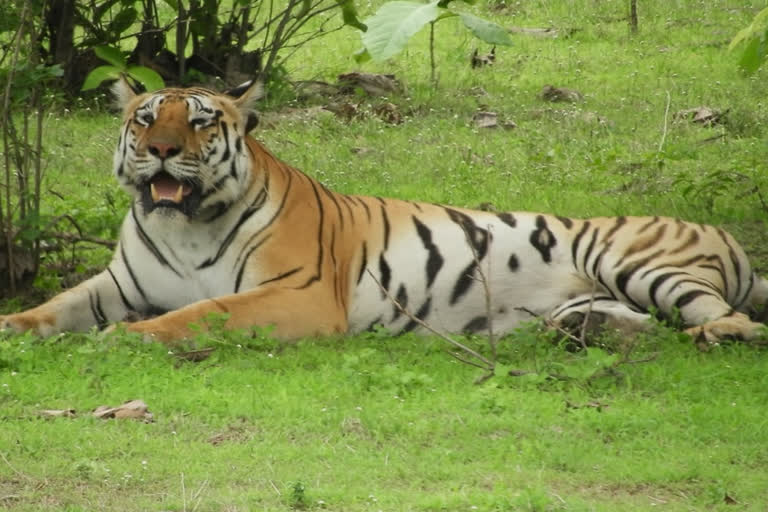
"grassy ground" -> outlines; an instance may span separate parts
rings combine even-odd
[[[593,360],[550,345],[534,328],[526,328],[504,340],[498,355],[502,369],[532,372],[515,378],[500,374],[481,385],[472,385],[480,372],[451,358],[440,339],[372,333],[348,339],[310,340],[287,346],[234,333],[217,333],[197,341],[218,348],[204,363],[182,363],[165,349],[124,338],[107,342],[94,333],[41,340],[26,336],[0,337],[0,506],[16,510],[508,510],[512,511],[765,510],[768,497],[768,430],[764,413],[768,364],[763,351],[731,345],[701,354],[685,339],[666,329],[640,341],[632,359],[652,361],[619,366],[620,374],[589,378],[611,358],[597,350]],[[529,209],[579,216],[625,213],[674,215],[729,227],[745,245],[760,269],[768,266],[765,224],[768,214],[755,191],[768,195],[766,70],[751,78],[740,77],[726,43],[763,5],[756,1],[641,1],[639,36],[628,36],[624,1],[510,2],[500,11],[481,6],[475,11],[508,26],[553,27],[572,33],[554,40],[514,35],[515,47],[497,49],[497,64],[480,70],[469,69],[469,56],[477,44],[451,19],[437,26],[438,88],[430,86],[427,34],[417,36],[404,54],[389,62],[365,64],[364,70],[397,74],[409,91],[391,99],[406,116],[405,123],[393,127],[371,116],[345,123],[330,114],[289,114],[305,104],[281,105],[256,134],[279,156],[340,191],[476,206],[487,201],[499,209]],[[112,115],[75,109],[53,113],[47,122],[47,206],[52,214],[69,213],[90,233],[112,238],[128,202],[108,174],[118,121]],[[341,31],[304,48],[288,65],[292,78],[335,80],[336,74],[356,68],[349,56],[358,46],[357,34]],[[91,408],[141,397],[155,415],[155,423],[90,419]],[[729,110],[726,124],[704,127],[673,118],[677,111],[701,106]],[[577,104],[550,104],[537,97],[544,84],[577,88],[585,97]],[[471,116],[482,109],[518,124],[514,130],[476,129]],[[81,247],[84,272],[107,261],[108,252]],[[76,408],[77,418],[41,419],[40,409]],[[39,282],[49,293],[61,286],[59,275],[48,271]],[[467,341],[485,350],[484,339]],[[554,373],[570,380],[545,378]]]

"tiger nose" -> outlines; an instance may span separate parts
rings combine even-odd
[[[158,142],[151,142],[148,146],[148,151],[153,155],[162,159],[173,157],[181,152],[181,147],[177,145],[173,144]]]

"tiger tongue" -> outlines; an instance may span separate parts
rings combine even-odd
[[[165,200],[180,204],[184,196],[188,195],[192,191],[191,187],[178,181],[167,175],[160,175],[152,179],[150,185],[152,200],[156,202]]]

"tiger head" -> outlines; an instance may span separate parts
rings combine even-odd
[[[225,209],[240,198],[252,180],[251,161],[245,138],[248,132],[256,123],[250,107],[264,94],[261,83],[252,81],[222,94],[201,88],[169,88],[150,93],[137,93],[125,79],[120,79],[113,87],[117,105],[124,111],[124,122],[114,157],[114,171],[119,182],[142,206],[146,215],[156,210],[169,214],[181,213],[188,218],[208,215]]]

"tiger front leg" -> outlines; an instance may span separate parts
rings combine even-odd
[[[0,330],[11,330],[18,333],[30,331],[44,337],[67,331],[86,331],[95,326],[101,328],[109,324],[123,319],[130,310],[125,299],[108,270],[101,273],[73,288],[61,293],[42,305],[19,313],[0,316]]]
[[[345,333],[348,329],[347,312],[335,301],[333,294],[320,290],[271,288],[255,290],[211,299],[203,300],[154,318],[124,325],[126,331],[142,333],[148,339],[171,344],[175,341],[190,337],[194,331],[190,326],[194,324],[206,330],[205,319],[210,313],[222,313],[228,315],[224,328],[229,329],[236,329],[273,326],[272,336],[281,339],[296,339],[305,337]]]

